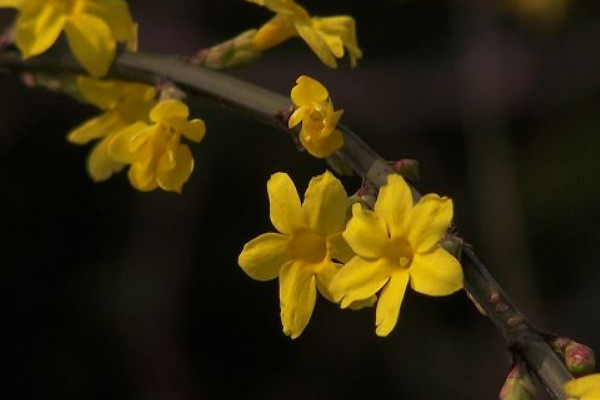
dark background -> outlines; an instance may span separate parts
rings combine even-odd
[[[197,166],[182,195],[159,192],[144,194],[131,189],[124,173],[98,185],[87,177],[84,166],[89,148],[67,144],[65,134],[97,111],[62,95],[24,87],[16,76],[0,75],[0,257],[7,374],[1,397],[24,399],[457,399],[495,399],[511,361],[500,335],[463,294],[438,299],[408,292],[398,325],[388,338],[375,337],[373,309],[351,313],[319,299],[310,325],[295,342],[281,334],[277,282],[259,283],[248,278],[237,265],[237,255],[246,241],[270,229],[265,182],[276,170],[290,173],[302,193],[310,177],[324,172],[325,163],[297,152],[287,136],[246,117],[198,99],[190,99],[194,115],[207,121],[208,133],[202,144],[193,146]],[[344,60],[337,71],[326,69],[298,38],[268,52],[256,64],[231,74],[286,94],[298,76],[305,73],[324,82],[347,123],[387,159],[417,158],[422,166],[421,190],[453,197],[458,226],[523,311],[543,330],[561,333],[600,349],[598,307],[600,303],[600,206],[600,6],[596,0],[574,2],[562,22],[514,16],[508,8],[490,6],[490,1],[303,1],[314,15],[352,14],[357,18],[359,41],[366,56],[353,71]],[[132,12],[140,25],[141,50],[166,54],[190,54],[267,21],[270,12],[242,1],[130,1]],[[0,20],[5,27],[15,13],[2,9]],[[349,193],[358,188],[358,179],[343,179]]]

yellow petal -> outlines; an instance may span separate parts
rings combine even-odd
[[[16,35],[15,39],[17,46],[22,53],[24,58],[28,58],[43,53],[55,43],[64,27],[65,27],[66,17],[55,12],[53,7],[47,3],[41,6],[36,3],[31,5],[22,7],[16,25]]]
[[[308,133],[309,132],[303,128],[299,136],[302,144],[311,155],[317,158],[325,158],[330,156],[338,150],[344,145],[343,137],[340,131],[336,130],[326,137],[320,138],[315,138]]]
[[[312,178],[306,191],[302,208],[302,212],[310,230],[319,234],[324,237],[340,232],[344,229],[346,216],[347,195],[345,190],[340,181],[330,172],[326,170],[325,174]]]
[[[356,254],[352,250],[344,238],[341,232],[340,232],[327,237],[327,248],[331,258],[338,261],[342,263],[346,263],[352,259]]]
[[[337,63],[327,43],[311,25],[309,20],[308,23],[296,23],[295,25],[298,33],[324,64],[331,68],[337,68]]]
[[[354,310],[362,310],[360,309],[371,307],[375,305],[377,301],[377,297],[378,296],[374,295],[364,300],[358,300],[352,303],[348,306],[349,309]]]
[[[390,232],[391,238],[402,237],[406,236],[405,228],[407,225],[410,214],[413,208],[413,200],[411,191],[408,185],[400,175],[393,174],[388,176],[387,184],[382,187],[378,195],[374,209],[376,214],[384,220]]]
[[[263,6],[276,13],[280,14],[293,16],[297,18],[309,18],[309,15],[306,10],[292,0],[245,0],[253,3]]]
[[[362,58],[362,52],[357,43],[356,26],[354,18],[347,16],[333,16],[335,17],[313,18],[313,21],[319,31],[326,37],[336,37],[340,39],[343,44],[348,50],[350,57],[350,63],[352,67],[354,67],[358,59]],[[328,39],[329,46],[333,45],[333,39]],[[338,57],[343,57],[343,53]],[[336,42],[334,45],[339,46]]]
[[[332,279],[339,270],[340,265],[330,262],[326,262],[324,266],[319,266],[316,276],[317,288],[322,295],[328,300],[332,302],[335,302],[329,289]],[[353,310],[358,310],[366,307],[370,307],[374,305],[377,299],[378,298],[374,295],[364,300],[358,300],[352,303],[347,307]]]
[[[442,239],[450,225],[453,215],[453,202],[448,198],[444,197],[440,198],[437,194],[428,194],[422,198],[414,207],[410,220],[410,225],[409,240],[415,252],[425,252],[429,251]]]
[[[180,142],[178,136],[173,136],[169,142],[165,144],[164,150],[161,153],[157,166],[157,171],[163,172],[172,170],[176,167],[177,163],[177,154]]]
[[[307,107],[303,106],[301,106],[294,111],[290,117],[288,121],[288,127],[291,129],[298,125],[305,117],[307,111]]]
[[[175,155],[175,165],[172,169],[165,171],[158,170],[157,175],[157,181],[159,186],[164,190],[173,191],[180,193],[183,185],[189,178],[194,168],[194,160],[191,152],[188,146],[184,144],[180,144],[177,149]]]
[[[382,291],[379,297],[376,310],[376,334],[379,336],[386,336],[392,331],[396,324],[398,319],[401,305],[407,286],[409,278],[408,270],[401,270],[394,273],[388,283]]]
[[[0,7],[20,8],[25,1],[28,1],[26,0],[0,0]]]
[[[290,234],[296,230],[305,228],[306,224],[304,223],[300,200],[294,184],[290,177],[286,174],[281,172],[272,175],[267,184],[267,188],[270,202],[270,218],[273,225],[280,233]]]
[[[296,106],[300,107],[301,106],[309,105],[314,102],[320,103],[326,101],[329,96],[327,89],[322,84],[308,76],[302,75],[296,80],[296,84],[291,91],[291,98]]]
[[[110,157],[118,161],[125,163],[132,163],[138,159],[138,152],[141,147],[148,139],[151,133],[151,127],[142,122],[137,122],[117,133],[110,141],[108,147]]]
[[[106,75],[111,65],[115,55],[115,50],[116,44],[109,27],[102,19],[88,14],[82,14],[69,17],[65,26],[65,32],[71,49],[76,58],[89,73],[94,77],[100,77]]]
[[[206,128],[204,120],[199,119],[195,119],[186,123],[181,131],[181,132],[185,137],[194,142],[200,142],[204,137],[206,132]]]
[[[277,277],[281,268],[288,260],[286,249],[289,242],[289,237],[276,233],[267,233],[259,236],[244,245],[244,247],[238,258],[238,264],[244,271],[248,275],[252,278],[261,281],[265,281],[273,279]]]
[[[97,117],[91,119],[87,121],[75,128],[68,134],[67,138],[71,143],[80,144],[85,144],[92,140],[104,137],[117,132],[126,127],[122,120],[113,112],[106,112]]]
[[[596,398],[600,397],[600,374],[597,373],[572,380],[568,382],[563,386],[565,390],[568,395],[580,398],[583,400],[596,400]],[[596,397],[589,397],[594,396]]]
[[[299,261],[294,262],[289,262],[282,267],[279,274],[281,315],[281,319],[284,333],[294,339],[298,337],[303,331],[308,323],[312,314],[316,300],[316,286],[315,277],[310,267]]]
[[[155,170],[150,162],[142,163],[144,162],[135,162],[130,168],[128,173],[128,177],[132,186],[138,190],[145,192],[155,190],[158,186],[156,178]]]
[[[354,252],[361,256],[369,258],[376,258],[381,256],[384,252],[386,246],[390,241],[385,223],[378,215],[368,209],[364,209],[360,204],[357,203],[352,206],[352,217],[348,223],[343,233],[343,237]]]
[[[336,302],[341,302],[341,307],[346,308],[356,301],[368,299],[377,293],[389,279],[394,269],[392,264],[386,259],[382,258],[371,261],[358,256],[352,259],[340,269],[334,277],[329,287],[330,293]]]
[[[109,81],[96,79],[84,76],[80,76],[77,80],[77,86],[81,95],[84,99],[102,110],[107,110],[116,107],[120,100],[121,91],[119,90],[119,86],[116,81]]]
[[[321,33],[321,35],[327,44],[329,48],[333,55],[337,58],[342,58],[344,55],[344,48],[342,40],[338,36],[325,34]]]
[[[189,108],[185,104],[180,101],[172,99],[160,101],[151,111],[150,114],[150,119],[154,122],[161,123],[171,118],[178,118],[187,119],[189,115]]]
[[[432,296],[441,296],[448,295],[457,291],[463,287],[463,274],[461,266],[458,260],[441,247],[439,247],[430,253],[416,254],[409,269],[410,275],[410,281],[412,289],[420,293]]]
[[[108,179],[115,173],[120,171],[124,168],[125,164],[116,161],[109,156],[108,149],[109,138],[105,138],[96,145],[89,156],[87,164],[87,170],[92,179],[97,182],[103,181]]]
[[[123,41],[127,43],[127,46],[130,51],[137,51],[137,25],[133,21],[127,3],[122,0],[108,0],[110,1],[94,2],[94,1],[86,3],[86,12],[97,16],[104,20],[109,26],[115,40],[120,42]]]
[[[297,34],[296,30],[291,18],[289,16],[278,14],[258,29],[258,30],[252,40],[252,45],[255,50],[261,52],[273,47],[283,42]]]
[[[325,260],[322,264],[318,265],[315,269],[316,274],[316,283],[318,291],[329,301],[334,302],[333,297],[331,294],[329,289],[331,281],[335,275],[338,271],[338,265],[334,263],[329,260]]]

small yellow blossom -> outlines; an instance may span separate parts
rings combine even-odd
[[[300,335],[308,323],[315,305],[317,288],[325,298],[332,300],[328,289],[330,282],[339,267],[333,260],[344,262],[350,259],[353,255],[341,237],[346,221],[347,195],[340,181],[329,172],[312,179],[307,190],[302,205],[294,184],[286,173],[277,173],[272,176],[267,185],[270,204],[270,218],[273,225],[279,233],[268,233],[260,235],[246,244],[239,256],[238,262],[242,269],[253,279],[265,281],[279,277],[281,313],[281,319],[284,333],[295,339]]]
[[[110,178],[112,174],[120,171],[126,165],[111,158],[108,153],[108,145],[114,135],[134,122],[147,120],[149,111],[155,103],[156,90],[151,86],[142,84],[117,81],[104,81],[86,77],[78,77],[77,82],[79,93],[83,99],[104,111],[101,115],[85,122],[71,131],[68,136],[69,141],[76,144],[85,144],[93,140],[99,139],[88,158],[87,166],[90,176],[96,181],[103,181]]]
[[[302,128],[299,137],[302,144],[310,154],[318,158],[328,157],[343,146],[343,138],[341,132],[336,128],[344,110],[334,111],[327,89],[317,81],[307,76],[300,76],[291,92],[291,98],[296,108],[288,122],[290,129],[302,122]]]
[[[25,59],[41,54],[50,48],[56,41],[60,34],[64,30],[71,49],[78,60],[93,77],[100,77],[106,74],[115,56],[116,42],[125,42],[130,50],[134,51],[137,46],[137,25],[133,22],[126,2],[122,0],[0,0],[0,7],[10,7],[18,9],[19,13],[16,23],[16,44]]]
[[[342,236],[357,255],[337,272],[331,283],[330,290],[335,300],[340,301],[343,309],[355,301],[368,298],[381,290],[376,309],[376,332],[378,336],[387,336],[395,326],[399,315],[400,308],[409,280],[414,291],[433,296],[449,295],[463,287],[463,278],[461,266],[455,258],[438,245],[450,225],[453,213],[453,208],[451,199],[433,194],[426,195],[414,206],[411,191],[403,178],[398,175],[389,175],[387,184],[381,189],[373,211],[365,209],[359,204],[353,204],[352,216]]]
[[[337,68],[336,58],[344,58],[345,48],[348,50],[351,66],[355,66],[358,59],[362,58],[362,52],[357,43],[355,20],[349,16],[313,17],[302,7],[292,0],[245,0],[265,7],[277,14],[257,31],[253,43],[257,50],[263,51],[276,45],[290,38],[298,35],[304,40],[323,63],[332,68]]]
[[[188,146],[180,143],[182,135],[193,142],[201,142],[206,132],[204,121],[197,119],[188,121],[189,109],[185,104],[177,100],[170,99],[162,101],[152,108],[149,117],[152,124],[139,121],[122,130],[111,139],[108,145],[109,156],[121,163],[131,164],[128,175],[131,184],[140,191],[151,191],[158,187],[168,191],[174,191],[180,193],[183,185],[189,178],[194,168],[194,162],[192,154]]]
[[[575,379],[566,383],[564,386],[565,393],[569,396],[568,400],[600,400],[600,374],[596,374],[590,375]]]

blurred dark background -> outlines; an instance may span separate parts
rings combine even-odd
[[[511,361],[500,335],[463,294],[436,299],[409,292],[404,302],[399,323],[391,335],[383,340],[374,335],[374,310],[349,313],[319,298],[311,323],[295,342],[281,334],[277,282],[259,283],[248,278],[237,265],[237,255],[246,241],[270,229],[265,182],[274,171],[288,171],[303,193],[310,177],[322,173],[326,164],[297,152],[287,136],[248,118],[199,99],[190,99],[194,115],[206,120],[209,132],[202,144],[193,147],[197,166],[182,195],[158,192],[143,195],[130,187],[124,173],[98,185],[87,177],[84,166],[89,148],[66,143],[66,132],[98,111],[65,96],[24,87],[16,76],[0,75],[0,225],[5,361],[8,372],[1,397],[24,399],[411,399],[495,399]],[[231,74],[286,94],[298,76],[305,73],[327,84],[337,108],[346,109],[343,120],[387,159],[416,158],[422,163],[421,190],[452,196],[459,227],[515,301],[541,330],[559,332],[600,350],[600,256],[597,249],[600,242],[600,5],[596,0],[574,1],[562,17],[518,13],[500,2],[408,0],[404,1],[317,0],[302,2],[315,15],[353,14],[357,19],[359,40],[366,57],[352,70],[344,60],[339,71],[327,70],[298,38],[266,53],[256,64]],[[159,0],[129,2],[140,27],[140,49],[165,54],[189,54],[265,22],[272,14],[242,0]],[[6,27],[15,13],[2,9],[0,21]],[[344,178],[347,191],[354,192],[361,182]]]

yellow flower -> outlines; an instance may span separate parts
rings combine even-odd
[[[253,44],[257,50],[262,51],[272,47],[294,36],[298,35],[304,40],[323,63],[332,68],[337,68],[336,58],[343,58],[345,53],[344,47],[348,50],[351,66],[355,66],[357,60],[362,57],[362,52],[358,46],[356,36],[356,28],[354,19],[350,16],[316,17],[312,18],[306,10],[292,0],[246,0],[265,7],[277,14],[258,30],[254,38]]]
[[[568,6],[570,2],[569,0],[509,0],[509,5],[513,10],[513,11],[521,17],[528,18],[547,24],[554,24],[562,21],[567,13]]]
[[[284,333],[295,339],[300,335],[308,323],[315,305],[317,288],[324,297],[331,300],[331,296],[328,290],[329,283],[339,267],[333,260],[345,262],[353,255],[340,236],[346,221],[347,195],[341,183],[329,171],[312,179],[306,192],[302,205],[294,184],[286,173],[277,173],[272,176],[267,185],[270,203],[270,218],[273,225],[279,233],[268,233],[260,235],[246,244],[239,256],[238,262],[242,269],[253,279],[265,281],[279,277],[281,313],[281,319]]]
[[[568,396],[570,396],[568,400],[600,400],[600,374],[593,374],[569,381],[564,385],[564,389]]]
[[[0,7],[10,7],[18,9],[19,13],[16,23],[16,44],[25,59],[43,53],[55,43],[60,34],[64,30],[71,49],[78,60],[91,76],[98,77],[106,74],[115,56],[116,42],[125,42],[130,50],[135,51],[137,44],[137,25],[132,21],[127,4],[124,0],[0,0]]]
[[[204,121],[197,119],[188,121],[189,111],[188,107],[180,101],[174,100],[163,100],[151,109],[149,117],[153,124],[149,124],[139,121],[122,130],[111,139],[108,145],[109,156],[119,162],[131,165],[128,175],[131,184],[140,191],[150,191],[159,187],[168,191],[174,191],[180,193],[183,185],[189,178],[194,167],[193,157],[188,146],[180,143],[181,135],[194,142],[201,142],[206,132]]]
[[[438,244],[451,222],[453,211],[452,203],[450,199],[433,194],[426,195],[414,206],[410,188],[400,175],[390,175],[386,186],[381,189],[373,211],[365,209],[359,204],[353,204],[352,216],[342,236],[357,255],[337,272],[331,283],[330,290],[335,300],[340,301],[343,309],[356,300],[365,299],[381,290],[376,309],[376,332],[378,336],[387,336],[395,326],[399,315],[400,308],[409,280],[414,291],[433,296],[449,295],[463,287],[462,269],[458,261]]]
[[[341,132],[336,128],[344,110],[334,111],[327,89],[317,81],[307,76],[300,76],[291,92],[291,97],[296,109],[290,117],[288,123],[290,129],[302,122],[302,128],[299,136],[301,142],[310,154],[319,158],[328,157],[343,146],[343,138]]]
[[[149,111],[155,103],[156,90],[151,86],[142,84],[117,81],[102,81],[87,77],[78,77],[77,82],[79,93],[83,99],[104,111],[101,115],[85,122],[71,131],[68,136],[69,141],[76,144],[85,144],[93,140],[100,139],[88,157],[87,168],[90,175],[95,181],[103,181],[109,178],[112,174],[120,171],[126,165],[111,158],[108,153],[108,145],[114,135],[134,122],[147,119]]]

